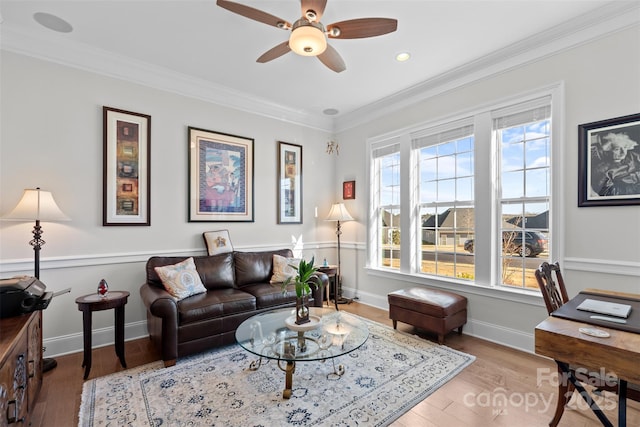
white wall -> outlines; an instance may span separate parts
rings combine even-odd
[[[205,230],[229,229],[234,247],[245,250],[275,247],[291,247],[291,236],[301,237],[308,244],[305,256],[325,257],[334,262],[334,223],[324,221],[333,199],[335,157],[325,153],[327,133],[223,107],[16,54],[3,51],[1,69],[0,214],[10,211],[20,199],[23,189],[39,186],[52,192],[60,208],[72,219],[67,223],[43,223],[45,245],[41,252],[41,279],[51,292],[72,287],[71,293],[54,299],[44,314],[44,338],[50,353],[56,354],[81,349],[81,314],[75,304],[75,297],[95,292],[100,279],[105,278],[112,289],[128,290],[131,294],[126,310],[127,338],[144,333],[144,310],[137,291],[145,278],[144,261],[154,254],[200,254],[205,250],[201,234]],[[188,157],[187,126],[192,126],[255,139],[255,223],[188,223]],[[103,105],[151,115],[151,227],[102,227],[102,195]],[[276,216],[277,184],[277,140],[303,145],[303,225],[278,225]],[[33,249],[28,243],[34,223],[0,221],[0,278],[21,274],[33,274]],[[94,339],[94,343],[112,340],[113,313],[94,313],[94,330],[104,331]]]
[[[408,279],[370,274],[365,268],[367,194],[365,146],[367,138],[561,81],[565,88],[565,125],[562,209],[562,223],[565,252],[561,259],[572,295],[589,286],[640,293],[640,206],[577,208],[577,124],[640,112],[640,31],[637,26],[522,67],[515,68],[447,92],[338,134],[340,156],[325,154],[326,133],[39,60],[2,51],[1,65],[0,214],[8,211],[17,203],[24,188],[39,186],[53,192],[60,207],[73,219],[67,223],[44,223],[41,278],[51,291],[72,287],[71,294],[58,297],[44,313],[44,333],[48,356],[82,349],[81,316],[73,300],[78,296],[94,292],[100,279],[105,278],[113,289],[129,290],[132,294],[126,310],[127,339],[145,334],[144,310],[137,291],[144,278],[144,262],[153,254],[200,254],[204,249],[200,234],[206,230],[228,228],[235,246],[244,249],[288,246],[291,235],[302,236],[307,245],[306,253],[335,262],[335,224],[322,221],[331,203],[341,199],[343,180],[356,180],[356,199],[344,202],[357,221],[343,224],[342,262],[345,291],[368,303],[386,308],[386,293],[410,285]],[[187,223],[187,125],[255,138],[255,223]],[[102,227],[102,105],[152,115],[151,227]],[[532,349],[533,327],[546,316],[540,300],[512,302],[497,292],[492,294],[461,289],[470,301],[468,332],[520,348]],[[304,146],[304,225],[276,225],[276,148],[278,139]],[[0,221],[0,277],[32,273],[33,252],[29,244],[33,224]],[[112,312],[94,313],[94,345],[112,342]],[[313,217],[316,205],[320,216]]]
[[[357,180],[359,193],[357,199],[347,204],[353,215],[364,220],[367,209],[366,142],[368,138],[386,134],[520,94],[562,82],[564,86],[564,138],[553,143],[562,144],[564,164],[560,170],[562,185],[560,197],[561,222],[555,236],[563,239],[564,252],[556,258],[562,265],[570,295],[589,287],[640,293],[640,206],[604,207],[577,207],[578,170],[578,124],[586,123],[640,112],[640,28],[636,26],[521,67],[511,69],[439,95],[338,134],[345,156],[339,158],[337,169],[338,182],[349,179]],[[487,294],[477,289],[463,289],[459,290],[470,299],[468,332],[511,345],[533,350],[533,329],[547,314],[541,299],[512,302],[497,292]],[[392,275],[376,276],[365,269],[365,246],[360,244],[357,254],[357,270],[343,269],[345,287],[358,287],[347,290],[358,295],[361,300],[387,308],[386,295],[389,291],[412,285],[408,279]],[[362,221],[345,225],[343,239],[347,242],[366,242],[366,222]]]

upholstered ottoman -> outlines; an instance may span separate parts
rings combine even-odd
[[[467,320],[467,299],[460,295],[447,291],[416,287],[392,292],[388,294],[389,316],[393,321],[393,328],[397,329],[397,322],[400,321],[436,334],[440,345],[444,342],[444,335],[458,327],[458,333],[462,334],[462,329]]]

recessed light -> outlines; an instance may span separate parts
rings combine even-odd
[[[333,108],[328,108],[322,111],[326,115],[335,115],[339,113],[339,111],[337,109]]]
[[[42,12],[38,12],[33,15],[34,20],[43,26],[47,28],[57,32],[68,33],[72,31],[73,27],[66,21],[54,15],[47,13]]]
[[[396,61],[400,62],[404,62],[410,59],[411,56],[410,53],[406,52],[401,52],[396,55]]]

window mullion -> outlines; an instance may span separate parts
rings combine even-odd
[[[404,273],[412,273],[412,259],[415,259],[415,248],[416,235],[410,231],[415,229],[415,220],[414,209],[409,208],[413,205],[412,186],[415,178],[412,172],[411,138],[407,133],[400,138],[400,159],[401,171],[400,175],[401,199],[401,221],[400,225],[401,231],[401,237],[400,246],[401,250],[400,259],[400,270]]]
[[[491,255],[494,249],[494,243],[491,237],[497,228],[497,214],[494,209],[497,193],[495,166],[496,160],[496,146],[492,138],[492,123],[491,116],[488,112],[476,114],[474,125],[476,142],[475,149],[475,204],[475,251],[475,282],[482,285],[490,286],[494,281],[496,267]]]

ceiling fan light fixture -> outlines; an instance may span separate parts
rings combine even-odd
[[[323,53],[326,49],[327,45],[327,41],[321,24],[310,22],[305,19],[301,19],[294,23],[289,41],[289,47],[296,53],[303,56],[317,56]]]

